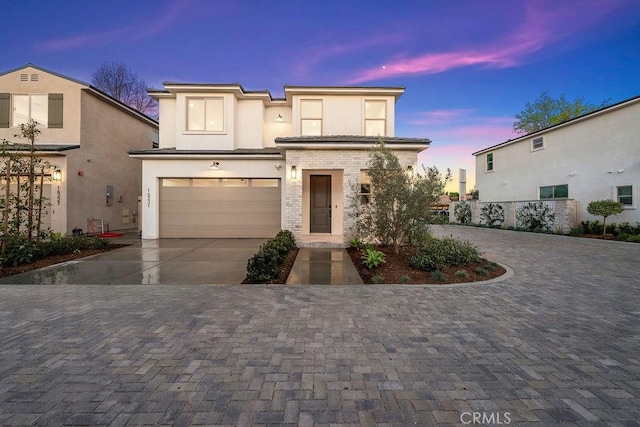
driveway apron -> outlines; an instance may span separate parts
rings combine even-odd
[[[131,246],[21,274],[0,279],[0,284],[86,284],[104,285],[125,284],[135,285],[144,284],[239,284],[245,278],[247,261],[265,241],[264,239],[161,239],[157,240],[143,240]]]

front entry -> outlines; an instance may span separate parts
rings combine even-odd
[[[310,175],[310,233],[331,233],[331,175]]]

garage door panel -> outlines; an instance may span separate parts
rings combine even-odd
[[[281,216],[281,187],[161,187],[160,202],[160,236],[165,238],[214,237],[224,238],[243,237],[265,238],[272,237],[280,230]]]

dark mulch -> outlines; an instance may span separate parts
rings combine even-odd
[[[103,249],[87,249],[76,252],[54,255],[39,259],[30,263],[24,264],[17,266],[0,266],[0,277],[6,277],[57,264],[109,251],[123,247],[130,246],[125,244],[112,244],[108,247]]]
[[[373,284],[373,276],[380,276],[384,279],[383,283],[394,284],[401,284],[400,278],[407,275],[411,280],[410,284],[441,284],[475,282],[487,280],[498,277],[507,272],[504,268],[496,264],[487,268],[491,261],[483,260],[482,262],[469,264],[461,266],[450,266],[441,270],[444,275],[444,280],[437,280],[432,277],[432,272],[412,268],[409,264],[409,260],[415,252],[416,247],[401,247],[400,254],[396,255],[391,247],[377,247],[376,249],[385,253],[386,263],[372,270],[367,269],[362,262],[362,251],[348,247],[347,251],[365,284]],[[467,271],[468,278],[458,277],[455,273],[462,270]],[[477,269],[484,269],[488,275],[483,275],[476,272]]]
[[[280,271],[278,277],[266,283],[267,284],[285,284],[296,258],[299,251],[299,248],[296,247],[289,252],[285,261],[280,267]],[[249,284],[249,283],[246,277],[241,284]]]

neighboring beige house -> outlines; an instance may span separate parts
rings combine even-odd
[[[415,169],[418,152],[428,148],[430,140],[420,138],[399,138],[394,136],[395,103],[405,90],[398,87],[329,87],[285,86],[283,99],[274,99],[268,91],[248,91],[238,84],[205,84],[164,82],[164,90],[149,91],[160,103],[160,136],[158,149],[130,151],[130,156],[142,160],[142,238],[252,237],[259,238],[273,237],[281,228],[291,230],[301,245],[322,243],[341,245],[354,234],[353,218],[349,216],[352,186],[359,186],[365,193],[369,191],[365,170],[371,149],[380,137],[398,156],[402,164]]]
[[[137,229],[138,225],[138,201],[141,185],[141,164],[128,157],[128,150],[150,148],[157,139],[158,125],[156,121],[134,110],[90,85],[28,63],[23,67],[0,73],[0,138],[15,143],[25,143],[13,136],[19,132],[18,126],[31,118],[37,121],[41,132],[36,141],[38,154],[53,164],[43,192],[51,204],[46,223],[55,232],[70,234],[75,227],[85,232],[98,231],[102,223],[111,230]]]
[[[574,225],[580,221],[599,219],[587,213],[586,208],[590,201],[605,199],[621,201],[625,206],[624,212],[609,219],[609,221],[634,223],[640,220],[640,212],[638,203],[640,180],[640,95],[575,119],[472,153],[476,158],[476,187],[479,191],[480,202],[543,201],[576,201]]]

